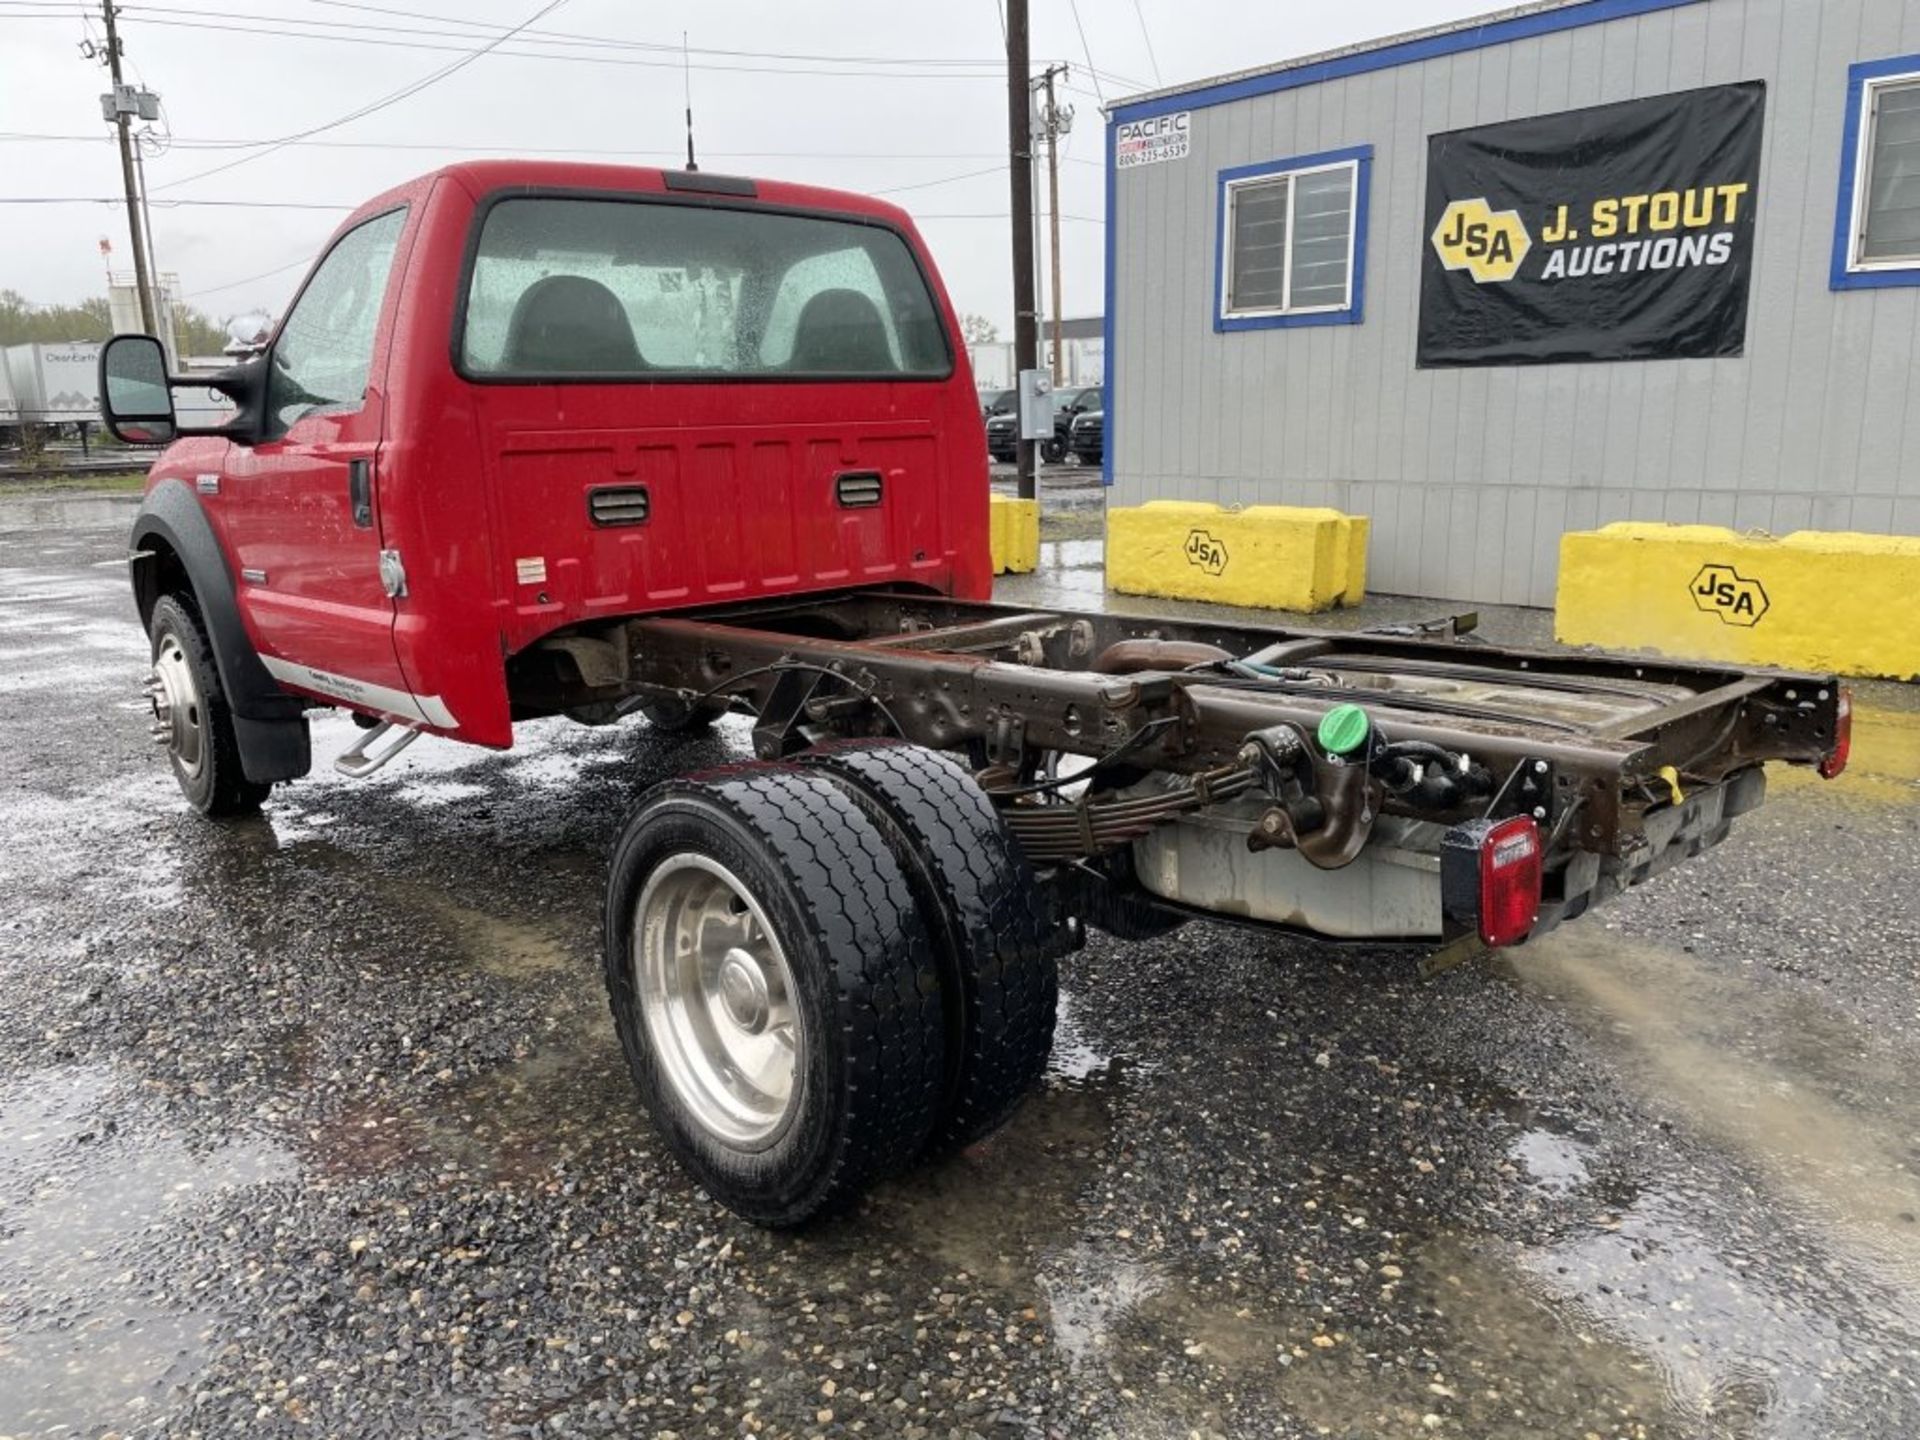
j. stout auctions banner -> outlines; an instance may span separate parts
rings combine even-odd
[[[1430,137],[1418,353],[1422,368],[1739,355],[1744,345],[1761,143],[1765,84],[1748,81],[1461,130]]]

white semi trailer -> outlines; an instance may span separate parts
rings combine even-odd
[[[100,341],[81,341],[65,343],[29,342],[6,347],[5,367],[18,423],[94,422],[99,418],[98,360]]]

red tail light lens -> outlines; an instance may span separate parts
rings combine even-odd
[[[1818,770],[1823,778],[1834,779],[1846,769],[1850,758],[1852,723],[1851,690],[1843,686],[1839,688],[1836,711],[1834,743],[1826,758],[1819,763]]]
[[[1479,934],[1487,946],[1496,948],[1516,944],[1526,939],[1538,917],[1542,885],[1543,854],[1537,824],[1530,816],[1517,816],[1493,825],[1482,839],[1479,857]]]

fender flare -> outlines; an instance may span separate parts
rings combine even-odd
[[[167,573],[156,545],[162,545],[175,557],[194,598],[234,722],[244,772],[251,781],[264,782],[295,778],[308,772],[311,762],[303,700],[282,689],[265,667],[246,632],[238,607],[235,583],[224,552],[194,491],[182,479],[171,477],[155,483],[146,496],[132,525],[130,570],[135,599],[143,629],[150,626],[153,608],[165,590]]]

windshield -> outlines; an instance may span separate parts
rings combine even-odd
[[[1013,390],[1001,390],[987,395],[984,407],[986,414],[993,415],[1011,412],[1017,392]]]
[[[1098,396],[1100,392],[1096,389],[1080,389],[1054,392],[1053,399],[1055,413],[1059,413],[1081,407]]]
[[[938,310],[917,264],[901,236],[881,226],[757,209],[569,197],[503,199],[487,211],[477,246],[458,342],[463,374],[506,379],[939,378],[950,373],[951,363]]]

